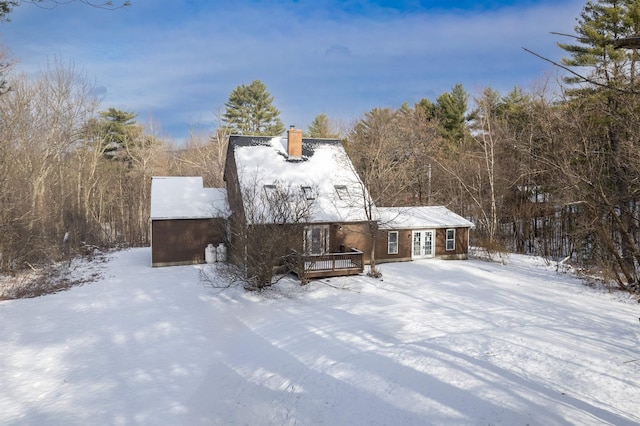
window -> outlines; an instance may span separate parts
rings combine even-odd
[[[345,200],[349,198],[349,193],[347,188],[346,185],[334,185],[335,189],[340,200]]]
[[[272,199],[275,196],[276,192],[276,186],[274,185],[264,185],[264,190],[266,195],[268,199]]]
[[[446,250],[449,251],[455,250],[455,229],[447,229],[446,232]]]
[[[388,234],[388,254],[398,254],[398,231],[389,231]]]
[[[315,195],[313,189],[309,186],[303,186],[301,187],[306,200],[313,200],[315,199]]]

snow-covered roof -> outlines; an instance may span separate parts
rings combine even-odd
[[[380,229],[421,229],[432,228],[475,227],[473,223],[443,206],[415,206],[413,207],[379,207],[378,212],[380,220],[379,225]]]
[[[203,177],[153,177],[151,187],[151,219],[203,219],[229,216],[229,209],[227,199],[226,189],[220,188],[203,188]]]
[[[315,139],[303,139],[302,157],[294,159],[287,158],[287,137],[261,137],[233,136],[230,141],[233,147],[240,186],[245,202],[245,211],[247,206],[246,198],[250,191],[256,205],[267,205],[269,186],[287,188],[291,192],[300,191],[310,203],[310,214],[302,222],[347,222],[366,221],[365,199],[368,199],[368,194],[356,172],[341,142],[337,140]],[[254,219],[253,222],[268,223],[268,219]],[[248,222],[252,219],[245,212]]]

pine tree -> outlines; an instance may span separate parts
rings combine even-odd
[[[141,126],[137,124],[136,120],[137,114],[131,112],[119,110],[115,108],[109,108],[108,110],[99,112],[99,117],[89,120],[84,129],[87,138],[97,140],[101,145],[105,157],[111,159],[122,159],[126,157],[126,150],[134,144],[139,143],[143,132]]]
[[[568,53],[569,57],[563,59],[563,63],[570,67],[586,67],[591,69],[590,75],[584,76],[592,83],[603,86],[621,88],[634,80],[636,72],[636,53],[615,48],[613,41],[640,33],[640,0],[589,0],[585,6],[575,28],[578,43],[574,44],[559,43],[560,47]],[[584,83],[585,79],[575,75],[565,79],[569,84]]]
[[[314,138],[337,138],[338,134],[332,131],[328,116],[322,112],[314,118],[313,122],[309,125],[308,130],[309,137]]]
[[[230,132],[243,135],[270,136],[275,136],[284,132],[285,128],[279,117],[280,112],[273,104],[273,98],[267,90],[265,85],[260,80],[254,80],[250,85],[240,85],[231,92],[229,99],[225,104],[226,109],[223,115],[223,122]]]
[[[436,118],[436,112],[437,108],[435,104],[428,99],[424,98],[419,102],[415,104],[415,110],[421,112],[428,121],[430,121]]]
[[[442,136],[454,145],[458,145],[463,142],[467,133],[466,124],[467,120],[466,111],[468,107],[468,103],[469,95],[461,84],[456,84],[451,91],[444,93],[437,98],[436,105],[436,115],[440,122],[440,131]]]

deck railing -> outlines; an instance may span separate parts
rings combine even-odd
[[[364,269],[363,252],[352,248],[349,252],[331,253],[320,255],[306,255],[301,258],[304,264],[304,275],[309,278],[325,276],[336,276],[357,274],[362,273]]]

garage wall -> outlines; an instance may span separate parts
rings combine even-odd
[[[217,246],[220,242],[226,244],[226,221],[222,219],[169,219],[165,220],[151,220],[152,248],[152,266],[164,266],[200,263],[204,263],[204,252],[207,245],[211,243]]]

